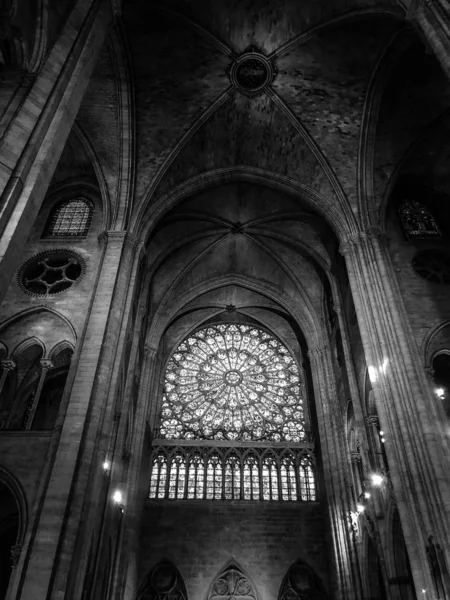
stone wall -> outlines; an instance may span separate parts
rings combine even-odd
[[[189,600],[201,600],[206,597],[210,585],[225,565],[233,559],[254,583],[260,600],[276,600],[285,573],[293,562],[300,558],[313,568],[329,592],[329,546],[326,542],[326,521],[320,504],[207,501],[158,501],[148,500],[142,521],[139,578],[140,584],[149,571],[162,559],[167,559],[174,563],[184,579]]]

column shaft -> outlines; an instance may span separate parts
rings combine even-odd
[[[78,0],[60,36],[48,57],[22,105],[6,129],[0,145],[0,303],[6,292],[13,273],[16,269],[21,256],[24,241],[28,238],[73,124],[111,21],[111,4],[109,0]]]
[[[348,242],[342,249],[346,259],[350,283],[379,418],[386,437],[386,450],[389,461],[390,475],[398,505],[417,592],[423,589],[432,589],[432,576],[428,568],[426,553],[427,536],[434,533],[444,549],[448,547],[449,533],[449,512],[450,492],[443,459],[444,447],[439,425],[433,421],[434,411],[434,402],[421,365],[403,303],[384,243],[377,235],[361,234]]]

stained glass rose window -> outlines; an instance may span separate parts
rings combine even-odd
[[[299,442],[305,439],[304,417],[298,366],[288,349],[270,334],[258,328],[241,324],[219,324],[198,331],[181,343],[170,359],[166,368],[160,430],[159,437],[163,439],[190,439],[280,441]]]

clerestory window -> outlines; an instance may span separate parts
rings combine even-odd
[[[44,233],[44,237],[82,237],[87,235],[92,218],[93,210],[93,206],[91,202],[83,198],[77,198],[67,201],[61,202],[53,208],[48,218]]]
[[[402,202],[398,208],[398,213],[400,221],[404,234],[407,239],[425,239],[442,237],[442,233],[433,215],[423,204],[416,200],[407,199]]]
[[[155,433],[152,461],[150,499],[185,499],[271,501],[316,501],[315,465],[314,449],[306,429],[302,393],[302,379],[296,362],[288,349],[269,333],[253,326],[241,324],[219,324],[199,330],[181,343],[168,362],[165,373],[160,425]]]

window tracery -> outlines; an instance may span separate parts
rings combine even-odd
[[[245,324],[221,324],[201,329],[180,344],[167,366],[160,427],[155,433],[149,498],[177,500],[312,501],[317,500],[313,446],[306,433],[299,370],[288,350],[276,339],[264,331]]]
[[[315,501],[317,497],[315,479],[315,459],[309,448],[278,448],[264,449],[234,448],[232,452],[226,447],[210,448],[212,447],[156,445],[153,455],[149,498],[154,499],[165,499],[178,500],[189,499],[265,501]]]
[[[199,331],[180,344],[167,366],[159,437],[165,439],[259,440],[299,442],[305,439],[303,403],[300,393],[300,377],[297,365],[287,349],[276,339],[262,330],[247,325],[219,324]]]
[[[432,214],[423,204],[416,200],[407,199],[402,202],[398,209],[399,218],[402,228],[407,239],[423,239],[441,237],[442,234],[436,221]]]
[[[75,237],[86,236],[89,230],[93,212],[93,204],[84,198],[78,198],[63,202],[54,207],[49,216],[44,233],[44,237],[63,237],[68,236]]]

